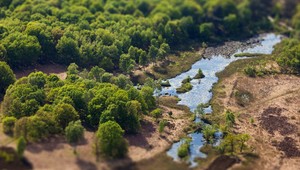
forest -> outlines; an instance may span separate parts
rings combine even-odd
[[[194,45],[204,49],[208,46],[216,46],[228,41],[241,41],[262,33],[272,32],[283,35],[285,39],[275,47],[272,58],[278,65],[281,74],[300,75],[300,4],[299,0],[155,0],[0,0],[0,9],[0,123],[2,132],[17,141],[17,156],[22,158],[27,144],[35,144],[56,136],[63,136],[73,147],[76,155],[76,146],[84,137],[85,131],[92,131],[95,136],[93,142],[93,153],[97,156],[111,159],[127,157],[130,144],[126,138],[131,135],[136,135],[144,133],[143,124],[150,118],[158,127],[161,134],[170,123],[165,120],[164,113],[168,112],[168,119],[172,117],[172,109],[179,107],[161,103],[159,97],[152,94],[161,90],[163,85],[162,81],[147,78],[142,86],[133,83],[132,76],[134,71],[165,60],[182,49],[187,49]],[[66,79],[62,79],[55,74],[47,74],[40,71],[35,71],[21,78],[16,78],[14,72],[46,64],[57,64],[66,67]],[[222,154],[229,153],[233,154],[234,147],[225,151],[228,146],[234,142],[239,141],[240,150],[247,148],[245,143],[250,139],[250,135],[229,133],[225,130],[224,143],[220,145],[224,149]],[[201,127],[204,137],[209,143],[214,140],[214,135],[217,131],[216,125]],[[189,93],[193,88],[191,83],[192,79],[188,77],[188,82],[182,83],[182,87],[176,89],[178,93]],[[234,112],[226,111],[223,122],[227,122],[229,128],[233,128],[235,123]],[[260,71],[254,66],[248,66],[244,71],[249,77],[257,77]],[[186,140],[179,154],[187,155],[190,140]],[[199,69],[196,78],[202,79],[207,76]],[[0,165],[2,157],[8,157],[0,148]],[[191,130],[199,129],[197,124],[193,124]],[[198,111],[203,112],[202,108],[198,107]],[[168,80],[166,86],[171,86]]]

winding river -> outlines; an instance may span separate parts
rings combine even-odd
[[[274,46],[281,41],[281,36],[272,33],[259,36],[260,43],[252,46],[243,50],[239,49],[232,55],[230,57],[226,57],[221,55],[217,55],[213,56],[209,59],[202,59],[195,63],[190,70],[179,75],[169,80],[171,87],[167,87],[162,89],[160,93],[162,95],[166,94],[170,95],[177,96],[181,99],[179,104],[188,106],[192,112],[195,110],[198,104],[203,103],[203,104],[207,103],[211,100],[212,96],[212,92],[211,91],[213,86],[218,80],[216,73],[221,71],[232,62],[243,58],[244,57],[238,58],[234,57],[234,54],[242,53],[250,53],[271,54]],[[196,163],[195,158],[205,158],[206,156],[204,153],[200,152],[200,149],[206,142],[201,132],[193,133],[188,135],[192,140],[190,144],[190,156],[187,162],[193,167],[197,166],[197,161]],[[180,87],[182,80],[188,77],[188,76],[193,77],[197,74],[199,68],[202,70],[206,78],[201,79],[200,81],[195,79],[191,81],[193,88],[192,90],[186,93],[182,94],[176,94],[176,88]],[[167,151],[167,155],[171,157],[176,161],[180,161],[180,159],[177,155],[177,151],[179,146],[184,142],[184,138],[178,142],[173,144],[169,151]],[[205,113],[207,114],[212,112],[210,105],[208,108],[205,108]],[[217,139],[222,137],[222,133],[216,133],[215,136]],[[196,118],[195,122],[201,122],[201,118]]]

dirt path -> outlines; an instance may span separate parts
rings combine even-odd
[[[270,76],[263,78],[249,78],[245,76],[237,74],[234,74],[221,82],[223,89],[220,90],[224,93],[216,99],[225,109],[229,109],[238,114],[237,119],[237,123],[234,129],[237,133],[245,133],[250,134],[251,138],[249,145],[253,147],[253,152],[258,153],[260,157],[251,168],[260,169],[267,169],[297,170],[300,166],[300,87],[300,77],[288,75],[280,75]],[[242,107],[239,100],[236,96],[237,92],[248,94],[250,99]],[[232,169],[240,167],[239,165],[235,165]],[[251,124],[251,119],[253,120]]]

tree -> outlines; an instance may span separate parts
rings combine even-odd
[[[203,137],[206,139],[207,143],[212,143],[214,138],[214,134],[217,132],[216,128],[211,125],[206,125],[203,127],[202,134],[203,132]]]
[[[153,95],[153,89],[151,87],[145,86],[144,87],[143,86],[141,90],[142,96],[143,96],[147,106],[148,106],[148,109],[154,109],[156,106],[156,101]]]
[[[65,129],[65,133],[67,140],[70,144],[72,144],[76,145],[84,136],[84,128],[81,124],[81,121],[79,120],[77,121],[73,121],[69,122],[68,126]],[[76,152],[76,146],[74,148],[74,152]]]
[[[128,149],[127,148],[127,144],[124,138],[123,137],[124,131],[120,126],[119,124],[113,121],[109,121],[100,125],[96,135],[96,153],[101,154],[108,157],[117,158],[124,157],[127,153]]]
[[[78,62],[79,60],[79,50],[77,42],[74,39],[64,36],[58,41],[58,43],[56,46],[57,51],[58,53],[59,59],[58,59],[61,63],[66,64],[68,64],[72,62]]]
[[[120,59],[120,63],[119,65],[120,69],[126,73],[130,73],[131,71],[134,67],[135,61],[131,59],[129,55],[125,54],[121,55]]]
[[[18,139],[17,144],[17,151],[19,158],[22,158],[25,150],[26,148],[26,142],[23,136],[22,136]]]
[[[4,62],[0,62],[0,100],[2,97],[9,85],[13,84],[16,80],[15,75],[14,76],[13,72],[9,66]]]
[[[69,122],[78,120],[79,119],[79,115],[72,105],[63,103],[57,105],[54,110],[55,118],[55,119],[63,129],[69,124]]]
[[[20,33],[21,32],[15,32],[17,33],[9,34],[2,42],[5,47],[7,51],[7,60],[5,60],[10,66],[15,67],[27,66],[36,63],[41,53],[41,47],[36,37]]]
[[[243,152],[244,148],[246,147],[245,142],[247,142],[250,138],[251,137],[247,134],[238,134],[237,137],[237,139],[240,143],[240,152]]]
[[[136,133],[140,130],[141,126],[140,121],[141,111],[142,113],[141,104],[137,101],[133,100],[126,103],[127,115],[127,117],[126,122],[127,120],[126,127],[126,132],[131,133]]]
[[[31,85],[36,86],[39,88],[44,88],[44,87],[46,83],[47,75],[42,72],[33,72],[35,73],[31,73],[28,77],[28,81]]]

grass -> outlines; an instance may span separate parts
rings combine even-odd
[[[183,110],[186,113],[193,114],[189,111],[191,110],[186,106],[184,105],[180,105],[176,104],[178,103],[178,98],[173,96],[162,96],[164,97],[160,97],[158,100],[159,104],[164,106],[179,110]]]
[[[155,69],[155,67],[151,70],[153,71],[152,73],[155,77],[157,79],[161,78],[163,79],[167,79],[172,78],[183,72],[185,72],[189,70],[194,63],[202,58],[202,55],[204,51],[205,50],[201,49],[200,52],[196,50],[192,51],[188,51],[178,52],[174,54],[172,54],[168,56],[166,61],[162,62],[159,66],[160,69],[159,70]]]
[[[167,56],[165,60],[158,62],[152,66],[152,65],[149,66],[140,75],[132,77],[133,81],[139,83],[139,84],[143,84],[145,80],[149,77],[157,80],[160,79],[164,79],[162,80],[169,79],[175,77],[183,72],[187,72],[191,68],[193,64],[201,59],[204,52],[204,51],[203,47],[199,50],[194,50],[196,49],[190,50],[180,51],[176,51],[171,54]]]
[[[256,53],[237,53],[239,54],[235,54],[234,57],[259,57],[264,55],[266,54]]]
[[[264,64],[273,60],[271,55],[264,55],[258,58],[249,58],[235,61],[230,64],[222,71],[216,74],[219,79],[218,83],[214,85],[212,90],[213,96],[210,102],[214,111],[212,115],[209,119],[213,122],[220,123],[222,118],[222,114],[224,111],[224,106],[220,103],[218,99],[221,98],[225,97],[225,93],[223,84],[222,86],[222,81],[236,73],[239,74],[245,74],[244,71],[246,67]]]

